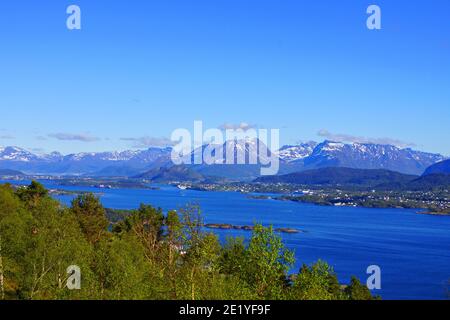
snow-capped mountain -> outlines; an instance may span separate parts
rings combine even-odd
[[[161,148],[153,147],[148,149],[139,151],[139,152],[133,154],[129,159],[130,161],[138,163],[145,163],[147,164],[162,161],[166,161],[170,159],[170,155],[173,148],[169,147]],[[131,153],[133,152],[132,150]]]
[[[29,152],[24,149],[16,147],[0,147],[0,161],[15,161],[28,162],[33,161],[38,159],[39,157]]]
[[[145,150],[128,150],[121,152],[114,151],[114,152],[87,153],[70,154],[64,157],[64,160],[75,161],[81,162],[82,161],[104,161],[117,162],[128,161],[142,163],[148,163],[154,161],[160,157],[171,153],[171,148],[150,148]]]
[[[139,151],[125,151],[123,152],[113,152],[91,153],[81,153],[68,155],[65,159],[75,161],[90,161],[88,160],[95,161],[127,161],[133,158]]]
[[[270,162],[271,152],[267,146],[259,139],[239,139],[241,140],[229,141],[222,144],[206,144],[196,149],[189,154],[182,157],[183,161],[189,168],[189,170],[200,174],[205,177],[224,178],[235,180],[252,180],[260,175],[261,168],[261,164],[266,164]]]
[[[315,147],[318,146],[316,142],[310,141],[312,142],[302,143],[298,145],[291,145],[283,146],[277,153],[280,158],[281,159],[287,162],[295,161],[309,157],[313,152]]]
[[[113,175],[135,174],[144,170],[160,159],[168,160],[170,156],[171,148],[150,148],[146,150],[129,150],[120,152],[80,153],[65,156],[57,152],[39,155],[34,154],[24,149],[16,147],[0,147],[0,168],[5,169],[12,169],[19,170],[28,174],[46,174],[69,175],[98,174]]]
[[[409,148],[403,149],[390,145],[368,144],[357,143],[347,144],[339,142],[325,141],[316,146],[310,156],[304,159],[303,162],[305,169],[311,169],[325,167],[345,167],[363,169],[385,169],[410,174],[420,175],[424,172],[426,168],[435,163],[446,159],[442,155],[416,151]]]
[[[61,161],[64,157],[61,153],[57,152],[53,152],[49,154],[43,154],[38,156],[39,158],[40,159],[46,161]]]
[[[295,172],[324,167],[345,167],[361,169],[385,169],[408,174],[421,175],[427,167],[446,159],[442,155],[400,148],[390,145],[366,144],[358,143],[348,144],[340,142],[326,141],[318,144],[314,142],[285,146],[275,153],[280,159],[280,174]],[[173,166],[171,159],[171,148],[151,148],[144,150],[131,150],[120,152],[81,153],[64,156],[57,152],[42,155],[38,155],[18,147],[0,147],[0,169],[18,170],[28,174],[79,175],[118,176],[134,176],[149,170]],[[261,163],[268,163],[269,155],[264,145],[258,146],[258,139],[246,139],[220,145],[206,145],[193,151],[188,157],[192,160],[192,169],[206,176],[212,176],[248,180],[259,176]],[[194,160],[202,155],[205,151],[213,156],[218,155],[218,160],[212,165],[203,163],[196,165]],[[245,164],[223,165],[222,155],[230,154],[234,154],[233,159],[236,164],[239,155],[245,155]],[[257,155],[257,164],[249,164],[249,155]]]
[[[267,146],[259,139],[243,139],[239,140],[231,140],[221,144],[206,144],[196,149],[184,159],[190,160],[193,164],[201,162],[206,157],[215,158],[214,164],[223,164],[227,161],[232,161],[233,163],[246,164],[252,164],[260,162],[266,163],[271,152]]]

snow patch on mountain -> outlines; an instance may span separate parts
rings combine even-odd
[[[13,147],[4,147],[0,148],[0,160],[9,161],[16,161],[27,162],[35,160],[39,157],[26,150],[21,148],[12,146]]]
[[[302,143],[298,145],[287,145],[282,147],[277,153],[281,160],[283,160],[287,162],[290,162],[306,158],[310,156],[314,150],[318,143],[314,142],[309,142],[307,143]]]

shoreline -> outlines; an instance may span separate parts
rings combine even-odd
[[[442,216],[450,216],[450,213],[440,212],[421,211],[419,211],[415,213],[425,215]]]
[[[343,202],[334,202],[335,196],[328,195],[328,198],[325,191],[325,197],[320,197],[317,201],[313,199],[307,199],[313,195],[293,196],[282,192],[278,193],[269,192],[271,195],[264,194],[264,192],[252,192],[248,191],[231,189],[227,190],[222,189],[218,190],[201,188],[192,185],[187,188],[182,190],[190,190],[204,192],[238,192],[244,194],[248,199],[263,200],[287,201],[319,205],[317,206],[366,208],[381,209],[404,209],[417,210],[416,214],[422,214],[440,216],[450,216],[450,212],[433,211],[434,208],[428,207],[421,207],[405,206],[402,202],[398,202],[399,205],[395,205],[391,202],[383,201],[372,202],[368,205],[361,204],[358,200],[350,203]],[[60,179],[57,184],[58,186],[79,187],[93,187],[98,190],[107,189],[117,189],[119,184],[121,189],[127,189],[160,190],[160,187],[155,185],[140,185],[136,189],[136,185],[120,182],[113,183],[112,185],[93,185],[84,181],[80,183],[74,183],[74,181],[69,179]],[[90,192],[81,190],[71,191],[59,189],[50,189],[50,193],[57,195],[71,195],[84,194]],[[168,183],[167,186],[178,187],[176,183]],[[104,192],[91,192],[100,197]],[[356,191],[349,191],[350,193]],[[66,184],[63,182],[69,182]]]

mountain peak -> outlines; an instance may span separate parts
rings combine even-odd
[[[15,146],[6,146],[8,147],[4,147],[0,148],[0,160],[21,161],[26,162],[31,161],[37,159],[37,156],[26,150]]]

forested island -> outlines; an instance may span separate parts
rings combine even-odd
[[[191,300],[222,299],[365,300],[374,299],[369,290],[354,277],[344,286],[339,282],[335,273],[327,263],[320,261],[312,265],[303,265],[296,275],[288,274],[294,262],[294,253],[287,249],[272,227],[252,226],[250,239],[247,243],[241,238],[231,238],[221,244],[215,234],[206,232],[200,209],[196,206],[188,205],[183,210],[166,212],[145,204],[126,214],[116,212],[110,216],[95,195],[88,193],[79,194],[72,202],[71,207],[65,207],[51,197],[42,185],[34,181],[27,187],[16,189],[7,184],[0,186],[0,299],[14,300],[97,299],[187,299]],[[81,269],[82,283],[80,290],[69,290],[65,285],[68,276],[65,270],[74,264]]]
[[[361,191],[329,190],[323,190],[319,192],[312,192],[299,196],[281,196],[274,199],[281,200],[285,200],[329,206],[346,206],[372,208],[392,208],[415,209],[421,209],[417,213],[440,214],[445,215],[450,213],[450,198],[448,192],[430,192],[426,193],[420,192],[397,192]]]
[[[279,183],[236,183],[227,185],[213,184],[194,184],[187,187],[191,189],[202,191],[219,191],[240,192],[248,194],[249,198],[264,200],[270,199],[275,200],[293,201],[328,206],[344,206],[374,208],[392,208],[419,209],[418,213],[441,214],[450,214],[450,191],[447,189],[433,189],[424,191],[408,190],[400,190],[361,188],[346,186],[320,186],[302,185]]]

